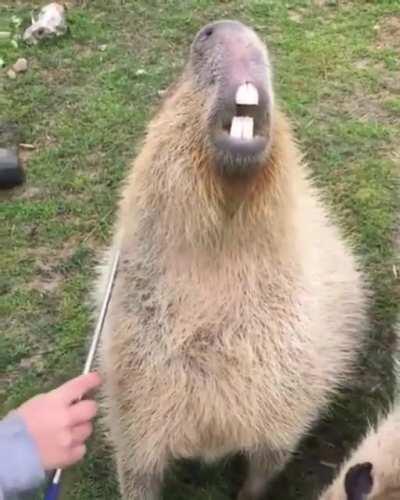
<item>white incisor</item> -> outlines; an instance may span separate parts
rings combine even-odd
[[[247,116],[234,116],[231,123],[230,133],[230,137],[241,140],[249,140],[253,139],[254,133],[254,118]],[[237,88],[235,100],[237,105],[245,105],[256,106],[259,102],[259,97],[257,88],[251,83],[246,82]]]
[[[234,116],[232,120],[230,132],[230,136],[236,139],[247,140],[251,140],[253,137],[254,122],[253,118],[245,116]]]
[[[236,104],[241,105],[259,105],[259,96],[257,88],[252,83],[246,82],[238,87],[236,94]]]

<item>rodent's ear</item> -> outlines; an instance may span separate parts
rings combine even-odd
[[[344,486],[347,497],[347,500],[366,500],[373,487],[372,466],[370,462],[364,462],[351,467],[347,472],[344,481]]]

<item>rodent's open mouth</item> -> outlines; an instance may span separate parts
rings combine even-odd
[[[223,131],[215,135],[214,142],[217,149],[222,153],[228,154],[234,159],[240,160],[241,159],[246,159],[249,161],[253,158],[257,158],[266,149],[267,141],[265,137],[260,136],[256,136],[250,139],[241,139],[233,138],[226,132]]]
[[[267,119],[265,111],[265,103],[260,101],[257,88],[251,83],[246,82],[237,88],[234,101],[234,106],[229,107],[229,112],[225,112],[215,126],[213,133],[213,141],[218,152],[229,157],[231,161],[244,161],[248,162],[259,159],[260,155],[266,150],[267,144],[267,140],[265,132]]]

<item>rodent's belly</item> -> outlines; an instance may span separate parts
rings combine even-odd
[[[168,363],[159,370],[149,372],[148,376],[153,379],[148,397],[154,411],[162,412],[171,456],[184,458],[197,457],[211,460],[236,451],[250,449],[262,443],[274,448],[281,449],[292,448],[307,425],[314,417],[320,395],[310,390],[308,383],[299,379],[292,371],[285,370],[279,359],[256,358],[243,351],[241,356],[231,356],[206,350],[199,356],[183,356]],[[158,394],[153,390],[159,388]]]

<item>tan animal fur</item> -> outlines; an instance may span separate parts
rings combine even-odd
[[[371,477],[373,482],[371,491],[368,494],[358,497],[362,500],[400,500],[400,407],[398,404],[388,415],[380,420],[377,426],[371,428],[356,450],[352,454],[342,467],[337,477],[330,487],[321,495],[320,500],[350,500],[344,489],[345,476],[351,468],[357,464],[372,463]]]
[[[379,418],[376,425],[370,427],[365,436],[350,454],[348,459],[343,463],[338,474],[330,486],[320,495],[320,500],[400,500],[400,348],[400,323],[397,325],[397,343],[394,358],[394,369],[396,377],[396,397],[391,410]],[[346,479],[350,483],[346,494],[345,483]],[[362,493],[363,487],[367,492]],[[368,465],[372,468],[368,471]],[[358,472],[354,470],[358,467]]]
[[[325,211],[311,182],[285,115],[274,105],[272,116],[272,137],[270,151],[261,170],[248,181],[228,183],[214,172],[212,155],[206,138],[208,102],[204,93],[195,86],[189,69],[185,72],[148,127],[146,138],[123,189],[113,244],[108,254],[96,292],[101,297],[111,257],[115,248],[121,248],[121,261],[101,348],[101,365],[105,383],[106,416],[116,456],[122,496],[128,500],[158,499],[164,470],[173,459],[198,458],[210,461],[241,451],[249,458],[249,474],[240,498],[255,498],[266,481],[282,468],[292,452],[341,384],[348,380],[364,338],[365,292],[352,252]],[[261,51],[264,45],[252,34]]]

